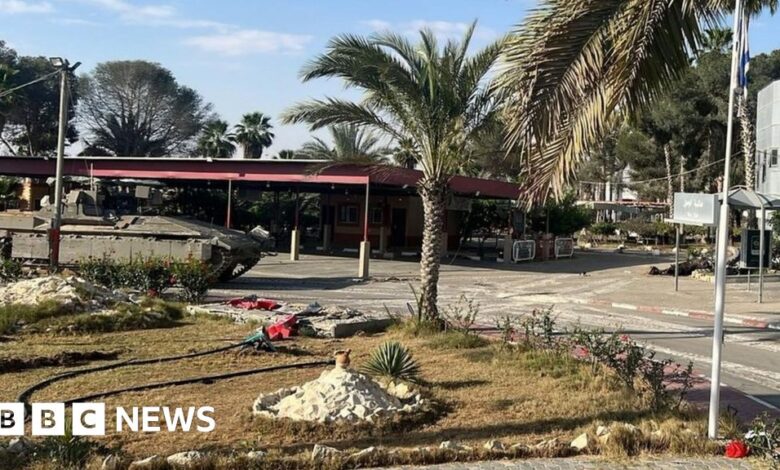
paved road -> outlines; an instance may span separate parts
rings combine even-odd
[[[559,324],[569,326],[580,324],[587,327],[621,331],[645,342],[662,356],[670,357],[681,362],[693,361],[698,372],[709,374],[712,327],[711,321],[685,317],[670,316],[585,304],[590,299],[633,298],[663,306],[670,298],[672,286],[670,278],[653,278],[645,275],[651,263],[662,264],[665,260],[640,256],[592,253],[579,255],[577,259],[509,266],[477,262],[446,264],[442,267],[440,286],[441,305],[455,304],[462,294],[480,303],[480,322],[492,325],[503,315],[520,316],[535,308],[552,306]],[[220,296],[256,294],[293,302],[345,305],[366,310],[407,311],[406,304],[414,299],[410,286],[417,283],[418,265],[413,261],[372,260],[373,281],[361,282],[352,278],[357,269],[357,259],[306,255],[297,262],[290,262],[283,253],[277,257],[265,259],[249,273],[211,293]],[[748,394],[758,403],[780,408],[780,353],[780,331],[727,325],[722,381]],[[685,279],[690,291],[698,293],[691,308],[711,309],[712,301],[708,289],[696,281]],[[729,299],[744,301],[744,287],[730,287]],[[780,307],[780,301],[763,306],[769,308]]]

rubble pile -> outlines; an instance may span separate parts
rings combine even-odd
[[[186,307],[187,312],[192,315],[205,314],[226,317],[237,323],[255,322],[270,325],[288,321],[293,315],[296,330],[309,336],[332,338],[341,338],[351,336],[359,332],[371,333],[381,331],[391,324],[392,320],[385,314],[377,314],[359,311],[350,307],[338,306],[330,306],[324,307],[315,302],[308,305],[276,303],[276,308],[266,309],[261,307],[248,309],[237,305],[242,305],[234,300],[226,302]],[[263,299],[264,303],[271,300]]]
[[[66,309],[74,311],[96,310],[117,302],[127,300],[126,295],[92,283],[82,278],[74,276],[61,277],[57,276],[45,276],[11,283],[0,289],[0,305],[20,304],[29,305],[38,305],[45,302],[52,301],[56,302]]]
[[[418,394],[411,393],[405,386],[396,385],[392,388],[386,389],[367,376],[349,369],[336,366],[336,368],[323,372],[320,377],[299,387],[282,389],[273,393],[259,396],[253,406],[253,414],[273,418],[287,418],[297,421],[313,421],[325,423],[341,420],[349,422],[362,421],[371,421],[377,417],[397,413],[407,413],[417,411],[425,400]]]

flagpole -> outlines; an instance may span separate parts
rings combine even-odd
[[[709,410],[708,437],[715,440],[718,436],[718,426],[720,402],[721,368],[721,356],[723,344],[723,326],[725,302],[725,291],[726,261],[729,225],[728,221],[729,207],[728,200],[730,185],[730,171],[733,129],[734,103],[738,80],[739,58],[743,39],[740,28],[743,17],[743,0],[736,0],[734,15],[734,39],[732,45],[732,57],[729,96],[725,157],[722,193],[722,199],[717,236],[717,250],[714,327],[713,332],[711,387]]]

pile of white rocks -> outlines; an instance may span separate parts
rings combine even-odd
[[[253,410],[255,415],[273,418],[286,418],[298,421],[311,421],[325,423],[340,421],[354,422],[361,421],[372,421],[375,417],[391,415],[395,413],[410,413],[419,410],[425,400],[417,393],[413,393],[404,385],[394,385],[384,388],[367,376],[349,369],[338,367],[324,372],[319,377],[299,387],[282,389],[270,394],[260,395],[254,403]]]
[[[20,304],[29,305],[37,305],[49,301],[53,301],[61,305],[65,309],[75,311],[94,310],[119,301],[127,300],[127,296],[120,292],[111,290],[101,286],[93,284],[85,279],[75,276],[56,276],[52,275],[18,281],[0,288],[0,305]]]

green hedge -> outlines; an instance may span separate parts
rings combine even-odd
[[[180,260],[171,260],[167,258],[150,257],[148,258],[138,258],[131,261],[119,261],[109,258],[90,258],[83,260],[79,263],[79,271],[83,277],[93,282],[113,289],[118,288],[129,288],[139,290],[152,297],[160,295],[171,287],[177,286],[181,288],[180,296],[183,300],[194,303],[202,301],[206,294],[209,286],[215,281],[207,263],[194,259]]]

